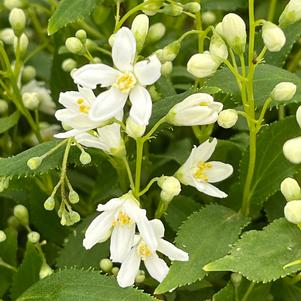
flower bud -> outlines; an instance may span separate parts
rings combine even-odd
[[[8,225],[13,228],[17,229],[20,225],[19,220],[13,215],[9,217],[7,221]]]
[[[149,27],[149,18],[144,14],[140,14],[136,16],[132,23],[131,31],[132,31],[135,37],[136,41],[137,54],[138,52],[139,54],[142,49],[146,39]]]
[[[97,57],[94,57],[93,59],[93,63],[98,64],[102,63],[102,62],[101,58]]]
[[[22,96],[22,100],[25,107],[30,110],[35,110],[39,107],[40,101],[38,94],[39,93],[33,92],[24,92]]]
[[[296,92],[297,86],[294,84],[290,82],[282,82],[276,85],[271,93],[271,96],[273,100],[281,102],[291,100],[294,96]]]
[[[29,42],[27,35],[23,33],[20,37],[18,43],[18,39],[16,36],[14,39],[14,51],[16,54],[18,50],[18,46],[19,44],[19,48],[20,56],[24,56],[25,52],[26,53]]]
[[[117,267],[113,267],[111,271],[112,274],[116,277],[117,277],[119,270],[119,268]]]
[[[86,31],[82,29],[78,30],[77,30],[75,34],[75,37],[80,40],[83,44],[86,42],[87,36]]]
[[[283,152],[286,159],[292,163],[297,164],[301,163],[301,137],[297,137],[289,140],[284,143],[283,148]]]
[[[279,20],[279,24],[281,27],[285,27],[298,21],[301,19],[301,4],[300,0],[291,0],[289,2],[280,16]]]
[[[113,34],[109,37],[108,42],[111,47],[113,47],[114,42],[116,37],[116,34]]]
[[[176,57],[178,54],[181,47],[181,43],[178,41],[174,41],[166,46],[160,51],[156,51],[157,56],[161,62],[162,63],[169,61],[173,61]]]
[[[161,65],[161,74],[164,76],[168,76],[172,71],[173,66],[172,62],[168,61],[166,62],[165,63]]]
[[[80,216],[76,211],[72,211],[68,212],[65,210],[64,209],[61,213],[61,222],[60,220],[61,225],[66,226],[71,226],[80,221]]]
[[[9,16],[9,22],[14,32],[17,37],[20,37],[23,32],[25,28],[26,22],[26,18],[25,14],[23,10],[18,8],[13,8],[10,13]]]
[[[65,45],[68,51],[70,51],[72,53],[82,55],[84,52],[84,48],[83,44],[78,38],[74,37],[70,37],[66,39]]]
[[[238,287],[240,284],[242,280],[242,275],[238,273],[232,273],[231,276],[231,281],[235,287]]]
[[[296,116],[297,124],[298,122],[300,129],[301,127],[301,105],[300,105],[297,110],[296,112]]]
[[[69,59],[65,59],[62,63],[62,69],[66,72],[70,72],[77,67],[77,62],[71,58],[67,58]]]
[[[52,273],[53,275],[53,270],[46,262],[44,263],[43,263],[39,273],[39,277],[40,279],[44,279],[46,277],[51,275]]]
[[[281,28],[274,24],[270,22],[265,22],[263,26],[262,27],[262,37],[265,45],[270,52],[276,52],[280,51],[285,44],[286,42],[286,38],[284,33]]]
[[[136,138],[142,137],[146,129],[146,126],[142,125],[141,125],[137,123],[130,117],[129,117],[126,122],[126,132],[128,135],[129,136],[133,138],[134,139],[138,139]]]
[[[211,76],[215,73],[219,66],[219,64],[217,60],[208,52],[205,52],[201,54],[200,53],[193,55],[189,60],[187,64],[187,68],[188,72],[198,78],[203,78]]]
[[[227,59],[228,57],[228,50],[227,46],[224,41],[218,34],[214,33],[212,37],[211,37],[209,49],[210,55],[212,55],[216,58],[221,62]]]
[[[144,0],[145,3],[147,1],[148,3],[144,5],[143,11],[146,15],[151,16],[155,15],[160,9],[163,4],[163,1],[161,0],[155,0],[151,1],[147,0]]]
[[[6,28],[0,31],[0,40],[2,40],[5,44],[12,45],[13,45],[15,37],[15,35],[13,29],[10,28]]]
[[[291,178],[287,178],[283,180],[280,187],[281,191],[281,192],[287,201],[291,201],[294,200],[301,198],[301,192],[300,187],[298,183],[295,179]]]
[[[6,8],[10,10],[14,9],[15,8],[22,8],[23,6],[23,1],[21,0],[4,0],[4,3],[3,3]]]
[[[203,13],[202,14],[202,19],[203,23],[207,25],[211,25],[215,23],[216,19],[216,15],[211,11],[207,11]]]
[[[28,82],[32,80],[36,77],[36,69],[32,66],[25,66],[22,73],[22,79],[24,82]]]
[[[107,258],[105,258],[101,260],[99,264],[100,265],[100,269],[104,272],[107,273],[111,272],[112,268],[113,268],[113,264],[111,260]]]
[[[192,13],[196,13],[200,11],[201,9],[201,7],[199,3],[197,2],[191,2],[184,4],[184,6],[183,7],[185,11]]]
[[[214,30],[218,35],[224,39],[223,33],[223,29],[222,22],[220,22],[215,26]]]
[[[40,238],[40,234],[38,232],[34,231],[30,232],[27,236],[28,240],[32,243],[34,244],[39,242]]]
[[[284,212],[285,218],[290,222],[296,224],[300,224],[301,222],[301,200],[293,200],[289,202],[285,205]]]
[[[54,209],[55,205],[55,200],[53,196],[52,195],[48,197],[44,203],[44,206],[45,210],[52,211]]]
[[[220,112],[217,121],[219,126],[224,128],[227,129],[233,127],[236,123],[238,119],[238,115],[236,110],[232,109],[228,109]]]
[[[158,181],[158,185],[162,190],[160,196],[162,200],[166,202],[170,202],[174,197],[180,194],[181,190],[181,185],[179,181],[179,180],[172,176],[161,176]]]
[[[87,164],[91,163],[91,158],[90,154],[84,151],[81,154],[79,159],[80,161],[83,165],[87,165]]]
[[[135,278],[135,283],[138,284],[143,283],[145,279],[145,272],[143,270],[139,270]]]
[[[1,99],[0,100],[0,114],[6,113],[8,109],[8,104],[5,100]]]
[[[163,13],[167,15],[174,16],[178,16],[182,14],[183,12],[183,6],[178,3],[172,3],[164,6],[164,8],[160,11]]]
[[[69,193],[68,198],[71,204],[75,204],[79,202],[80,199],[78,193],[76,191],[72,190]]]
[[[34,157],[30,158],[27,162],[27,166],[32,170],[36,170],[41,164],[43,160],[42,157]]]
[[[230,13],[225,16],[224,17],[222,23],[222,29],[223,33],[222,37],[225,38],[230,47],[238,54],[242,54],[245,50],[246,40],[246,26],[244,21],[241,17],[236,14],[232,13]]]
[[[159,41],[165,35],[166,29],[165,25],[163,23],[159,22],[150,26],[149,29],[147,36],[147,43],[151,44]]]
[[[29,218],[28,211],[26,207],[22,205],[16,205],[14,208],[14,212],[13,210],[14,215],[23,226],[27,226],[29,223]]]
[[[5,232],[1,230],[0,231],[0,243],[5,241],[7,237],[6,236]]]

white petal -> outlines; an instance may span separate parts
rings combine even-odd
[[[129,113],[130,117],[137,123],[144,126],[148,125],[149,121],[152,111],[152,101],[149,92],[143,87],[139,85],[138,85],[132,89],[130,93],[130,100],[132,104],[132,106]]]
[[[98,129],[99,138],[98,138],[100,143],[106,146],[106,147],[108,151],[112,148],[119,148],[122,142],[121,134],[120,129],[120,125],[116,123],[115,123],[108,125]]]
[[[114,88],[111,88],[111,89],[102,93],[98,95],[96,99],[92,105],[90,110],[89,111],[89,116],[91,120],[100,122],[101,121],[105,121],[116,116],[122,110],[127,99],[128,95],[124,93],[121,93],[118,89]]]
[[[72,130],[62,133],[55,134],[54,137],[59,139],[63,139],[67,138],[74,137],[82,132],[80,130],[72,129]]]
[[[105,204],[99,204],[97,208],[97,211],[104,211],[111,210],[115,210],[123,204],[123,200],[122,200],[119,198],[112,198]]]
[[[135,58],[136,50],[136,41],[134,36],[130,29],[126,28],[127,27],[122,27],[116,34],[114,42],[112,49],[112,56],[114,64],[119,70],[124,71],[131,71],[133,67],[133,63]]]
[[[135,223],[131,223],[133,224],[125,225],[119,225],[119,224],[115,226],[112,232],[111,238],[110,251],[111,256],[110,257],[113,262],[123,262],[130,251],[134,241],[135,231]]]
[[[107,151],[107,145],[103,144],[99,139],[99,138],[93,135],[87,133],[84,133],[77,135],[75,138],[78,143],[84,146],[89,147],[97,148],[102,150]]]
[[[212,96],[206,93],[196,93],[187,97],[182,101],[174,106],[172,110],[176,110],[180,111],[184,109],[199,105],[202,103],[207,103],[210,105],[212,104],[214,99],[213,98]]]
[[[158,239],[154,231],[152,226],[146,216],[141,216],[139,220],[137,222],[136,220],[137,226],[137,227],[141,236],[149,248],[154,251],[157,248],[158,244]]]
[[[161,283],[166,276],[169,270],[169,269],[166,263],[160,258],[159,258],[157,254],[154,254],[150,256],[145,258],[144,262],[147,269],[150,275],[155,279]]]
[[[118,273],[117,278],[118,284],[122,287],[126,287],[130,286],[134,284],[135,278],[138,272],[141,260],[140,255],[139,257],[136,248],[133,248],[125,260],[122,264]]]
[[[98,84],[99,84],[103,87],[107,87],[112,85],[116,80],[119,73],[118,70],[116,70],[109,66],[102,64],[87,64],[71,73],[75,83],[87,88],[94,89],[95,89]]]
[[[165,229],[163,224],[161,220],[157,219],[152,219],[154,220],[149,221],[157,238],[160,238],[164,236]]]
[[[79,86],[78,85],[78,89],[83,98],[88,101],[88,103],[92,104],[96,98],[94,93],[93,90]]]
[[[217,144],[217,139],[215,138],[210,141],[209,139],[197,147],[193,149],[190,156],[191,160],[191,165],[192,163],[193,167],[199,163],[200,162],[206,162],[212,155],[214,151]]]
[[[226,164],[221,162],[215,161],[210,161],[212,162],[208,162],[213,166],[210,168],[206,168],[206,169],[205,173],[208,178],[208,182],[213,183],[219,182],[229,177],[233,172],[233,168],[230,164]]]
[[[61,92],[59,95],[59,103],[60,103],[65,107],[71,110],[79,111],[78,110],[78,106],[76,102],[77,99],[82,97],[82,96],[79,92],[75,91],[70,91],[66,92]]]
[[[151,55],[148,60],[144,60],[139,62],[135,64],[134,69],[135,76],[136,76],[140,84],[144,86],[153,84],[154,83],[160,78],[161,74],[161,64],[159,60],[156,55]]]
[[[165,240],[161,239],[159,241],[158,248],[157,250],[167,256],[173,261],[175,260],[180,261],[188,261],[189,259],[188,253],[187,253],[173,245],[173,244]]]
[[[219,198],[223,198],[227,197],[227,194],[226,194],[220,190],[216,187],[210,184],[203,181],[194,181],[194,184],[191,186],[193,186],[199,190],[201,192],[211,196]]]

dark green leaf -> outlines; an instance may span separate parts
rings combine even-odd
[[[4,133],[5,132],[16,125],[20,117],[20,115],[18,111],[15,112],[9,116],[8,117],[4,117],[0,118],[0,134]]]

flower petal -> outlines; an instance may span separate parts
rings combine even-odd
[[[92,89],[95,89],[99,83],[102,87],[107,87],[112,85],[116,80],[119,73],[118,71],[111,67],[103,64],[88,64],[74,71],[71,75],[75,83],[84,87]]]
[[[92,104],[96,98],[94,93],[93,90],[89,89],[90,88],[85,88],[78,85],[78,89],[83,98],[90,104]]]
[[[138,272],[141,260],[140,255],[139,257],[136,248],[133,248],[130,252],[127,257],[122,264],[119,271],[117,276],[117,280],[118,284],[122,287],[126,287],[130,286],[134,284],[135,278]]]
[[[160,258],[159,258],[157,254],[153,254],[153,255],[146,257],[144,260],[145,265],[150,275],[155,279],[161,283],[166,276],[169,270],[169,269],[165,261]]]
[[[214,151],[217,144],[217,139],[215,138],[210,141],[209,139],[197,147],[193,148],[189,158],[190,159],[191,167],[195,167],[199,162],[206,162],[212,155]]]
[[[97,129],[99,136],[98,141],[103,145],[105,145],[107,151],[108,151],[112,148],[118,149],[121,145],[122,141],[120,129],[120,125],[116,123],[114,123]]]
[[[154,220],[149,221],[151,225],[156,236],[156,237],[160,238],[164,236],[165,229],[163,224],[161,220],[157,219],[152,219]]]
[[[222,162],[214,161],[212,161],[207,163],[210,163],[212,166],[210,168],[206,168],[206,172],[205,170],[206,175],[208,178],[208,182],[210,183],[214,183],[219,182],[227,178],[232,175],[233,171],[233,167],[229,164],[226,164]]]
[[[114,42],[112,49],[112,56],[114,64],[120,71],[132,71],[133,66],[132,65],[134,61],[136,52],[136,41],[134,36],[130,29],[126,28],[127,27],[122,27],[116,34]]]
[[[152,111],[152,101],[149,92],[143,87],[139,85],[138,85],[132,89],[130,93],[130,100],[132,104],[132,106],[129,113],[130,116],[137,124],[145,126],[148,125],[149,121]]]
[[[197,181],[195,180],[193,184],[190,184],[193,186],[198,190],[201,192],[211,196],[219,198],[223,198],[227,197],[227,194],[223,192],[216,187],[206,182],[202,181]]]
[[[75,138],[78,143],[84,146],[89,147],[97,148],[102,150],[107,151],[107,145],[106,145],[99,140],[99,138],[93,135],[86,133],[82,133],[78,135]]]
[[[122,93],[116,88],[111,87],[111,89],[102,93],[98,95],[96,99],[92,105],[90,110],[89,111],[89,116],[91,120],[99,122],[109,120],[109,119],[114,117],[120,113],[124,106],[128,96],[126,93]]]
[[[152,226],[146,216],[141,216],[137,222],[136,220],[137,226],[137,227],[141,236],[149,248],[154,251],[155,250],[156,250],[158,244],[158,240]]]
[[[122,200],[119,198],[112,198],[105,204],[98,204],[97,209],[97,211],[104,211],[111,210],[115,210],[123,204],[123,200]]]
[[[171,243],[163,239],[160,239],[158,244],[158,248],[157,250],[167,256],[173,261],[175,260],[182,261],[188,261],[189,259],[188,253],[178,248]]]
[[[72,130],[62,133],[55,134],[54,137],[59,139],[63,139],[71,137],[75,137],[75,136],[80,134],[82,132],[81,130],[73,129]]]
[[[151,55],[148,60],[144,60],[139,62],[135,64],[134,69],[135,76],[136,76],[139,82],[142,86],[150,85],[154,83],[160,78],[161,74],[161,64],[159,60],[156,55]]]

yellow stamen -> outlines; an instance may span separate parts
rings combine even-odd
[[[83,98],[78,98],[76,102],[79,106],[79,111],[83,113],[88,113],[90,108],[90,106],[86,104],[85,103],[85,99]]]
[[[83,98],[79,98],[77,101],[77,105],[78,103],[79,105],[83,104],[85,100]]]
[[[121,211],[118,214],[118,215],[117,219],[113,221],[113,226],[116,226],[117,224],[124,225],[132,224],[133,222],[131,218],[126,214]]]
[[[207,102],[202,102],[198,105],[203,106],[208,106],[209,103]]]
[[[194,177],[197,179],[202,180],[206,182],[208,182],[208,177],[205,173],[206,169],[208,169],[212,167],[212,165],[211,163],[203,162],[199,162],[197,166],[197,170],[194,173]]]
[[[116,83],[113,85],[116,87],[123,93],[126,93],[134,87],[136,83],[136,79],[133,74],[129,72],[126,72],[119,75],[118,75]]]
[[[147,257],[151,255],[152,254],[150,249],[148,247],[144,242],[142,242],[138,245],[137,250],[138,250],[138,254],[142,257]]]

